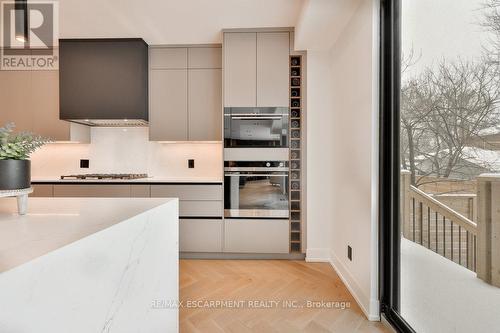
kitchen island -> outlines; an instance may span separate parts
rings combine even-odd
[[[22,217],[16,214],[16,201],[12,198],[3,198],[0,203],[0,332],[176,332],[178,328],[178,262],[178,199],[124,198],[29,198],[28,213]]]

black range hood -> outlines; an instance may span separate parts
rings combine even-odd
[[[113,39],[61,39],[59,43],[60,119],[92,126],[147,126],[148,122],[148,46],[142,38],[115,38]]]

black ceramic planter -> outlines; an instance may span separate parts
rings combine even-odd
[[[12,160],[8,159],[6,160],[0,160],[0,190],[12,190],[28,188],[31,186],[30,160]]]

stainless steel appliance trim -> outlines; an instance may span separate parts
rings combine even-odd
[[[67,121],[83,125],[94,127],[144,127],[148,126],[148,121],[140,119],[68,119]]]
[[[267,114],[261,113],[236,113],[234,114],[224,114],[224,116],[237,117],[252,117],[269,116],[273,116],[281,118],[289,114],[277,114],[271,113]]]
[[[225,173],[225,175],[236,176],[251,176],[251,177],[256,176],[260,176],[283,177],[289,177],[289,175],[288,173],[284,174],[270,173],[263,174],[265,173],[258,174],[260,173],[244,173],[232,172],[228,172],[230,173]]]
[[[264,172],[269,171],[278,172],[282,171],[283,172],[288,172],[290,168],[286,167],[226,167],[225,166],[224,171],[242,171],[259,172],[263,171]]]
[[[277,148],[271,147],[263,148],[241,147],[239,148],[224,148],[224,160],[227,161],[287,161],[289,158],[289,148]]]
[[[254,117],[246,116],[233,116],[230,118],[237,120],[279,120],[283,118],[280,116],[258,116]]]

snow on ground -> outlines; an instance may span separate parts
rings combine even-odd
[[[421,246],[402,237],[401,244],[401,314],[413,327],[418,333],[477,332],[500,333],[500,289],[487,284],[477,278],[475,273]]]

